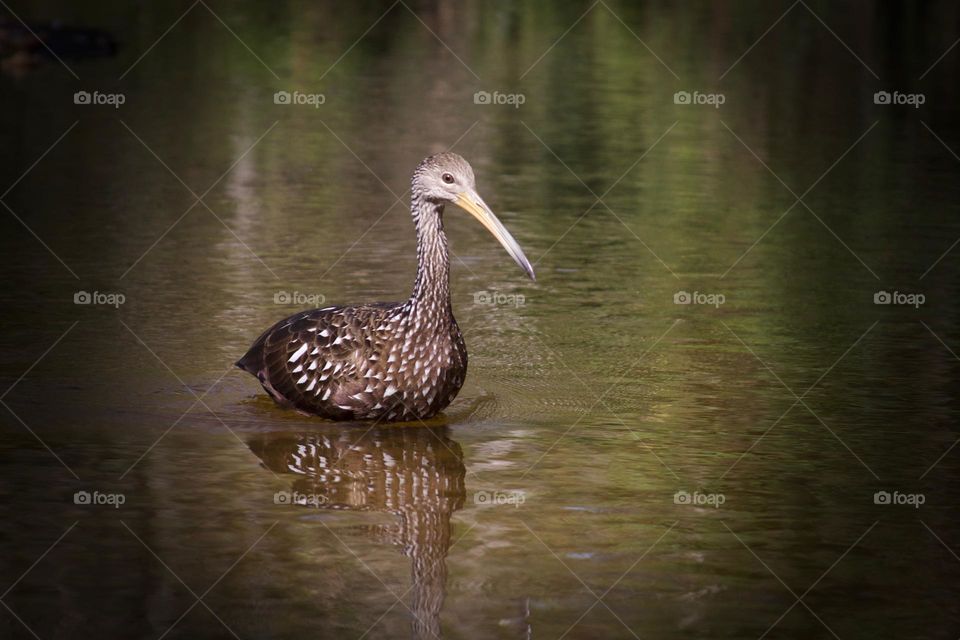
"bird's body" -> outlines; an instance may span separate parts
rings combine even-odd
[[[403,303],[332,307],[299,313],[280,322],[263,334],[238,364],[258,377],[266,390],[279,404],[291,406],[303,412],[335,419],[415,420],[430,417],[445,407],[455,398],[465,380],[467,361],[466,347],[455,321],[447,323],[444,316],[415,315],[409,300]]]
[[[455,202],[478,217],[532,277],[532,269],[516,243],[473,190],[473,171],[461,157],[447,153],[425,159],[414,174],[411,205],[418,241],[418,270],[413,292],[406,302],[330,307],[297,313],[275,324],[258,338],[236,365],[257,377],[264,388],[278,403],[306,413],[337,420],[364,419],[393,421],[423,419],[433,416],[452,402],[466,379],[467,349],[452,312],[449,288],[449,258],[442,216],[446,202]]]

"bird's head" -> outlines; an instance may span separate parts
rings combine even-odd
[[[527,274],[531,279],[535,279],[534,270],[519,245],[476,191],[474,172],[469,163],[460,155],[450,152],[445,152],[428,157],[421,162],[414,174],[413,181],[413,193],[424,200],[439,204],[452,203],[462,208],[471,214],[497,239],[516,262]]]

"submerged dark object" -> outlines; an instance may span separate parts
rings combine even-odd
[[[116,41],[110,33],[100,29],[69,26],[59,22],[39,23],[26,25],[10,20],[0,18],[0,54],[4,57],[20,52],[46,57],[55,56],[76,59],[80,58],[112,56],[116,54],[118,46]]]
[[[25,24],[0,17],[0,70],[16,76],[24,74],[54,59],[79,59],[115,56],[118,48],[117,42],[111,34],[99,29],[68,26],[58,22],[31,24]]]
[[[411,210],[418,238],[418,270],[413,292],[406,302],[329,307],[298,313],[275,324],[256,340],[237,366],[257,377],[266,391],[282,406],[292,407],[304,413],[335,419],[413,420],[429,418],[450,404],[463,385],[467,367],[467,350],[452,311],[449,288],[449,262],[447,240],[443,228],[443,214],[446,203],[454,203],[473,214],[499,241],[532,279],[534,271],[519,246],[476,192],[472,167],[455,153],[442,153],[423,159],[412,177]]]

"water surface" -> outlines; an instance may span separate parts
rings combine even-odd
[[[186,3],[111,9],[50,2],[13,7],[22,17],[100,26],[122,42],[116,58],[58,61],[0,75],[3,149],[0,249],[4,263],[2,506],[3,637],[255,638],[466,637],[956,637],[960,624],[955,585],[960,577],[956,429],[958,255],[948,251],[958,237],[957,49],[931,67],[956,38],[956,8],[797,5],[766,35],[790,4],[575,3],[560,8],[544,3],[296,4],[208,5]],[[416,246],[405,197],[410,174],[422,156],[451,147],[473,163],[480,191],[536,264],[538,280],[531,284],[486,232],[458,210],[445,214],[453,256],[453,304],[471,356],[467,384],[448,411],[424,425],[332,424],[281,411],[233,363],[273,321],[314,304],[403,299],[413,283]],[[121,108],[73,104],[78,90],[123,93]],[[925,94],[922,108],[874,104],[878,90]],[[77,291],[124,294],[121,306],[73,304]],[[675,104],[677,90],[725,96],[721,107]],[[321,106],[274,104],[276,91],[324,94]],[[874,304],[880,291],[924,294],[922,306]],[[523,105],[475,104],[476,91],[523,94]],[[74,504],[77,491],[123,495],[122,506]],[[922,497],[922,506],[875,504],[877,491]]]

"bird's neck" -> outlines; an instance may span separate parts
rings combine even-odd
[[[417,275],[410,303],[421,311],[428,310],[450,312],[449,276],[449,262],[447,240],[443,227],[442,216],[444,205],[427,201],[414,195],[412,204],[417,231],[418,253],[418,266]]]

